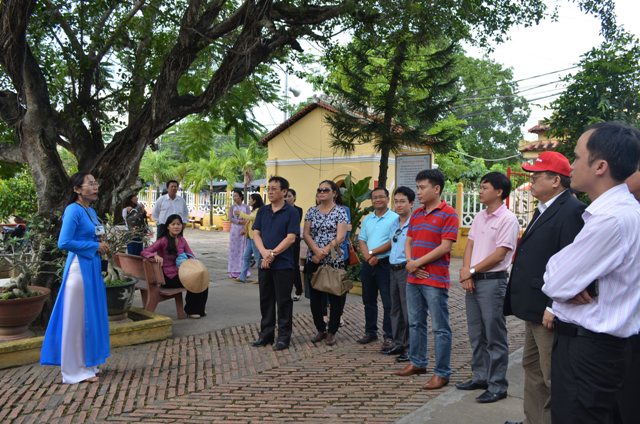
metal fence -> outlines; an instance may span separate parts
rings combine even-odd
[[[221,192],[213,193],[212,203],[211,205],[209,194],[204,192],[195,193],[185,190],[179,190],[178,195],[184,198],[190,212],[198,211],[209,212],[210,208],[213,210],[213,215],[225,215],[228,208],[232,201],[232,192]],[[153,210],[158,196],[158,191],[149,188],[141,191],[138,194],[139,201],[143,202],[149,211]],[[266,193],[262,194],[258,191],[247,191],[247,197],[254,193],[262,195],[265,199]]]

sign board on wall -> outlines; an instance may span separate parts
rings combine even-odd
[[[405,186],[415,190],[415,178],[418,173],[423,170],[432,168],[432,154],[417,153],[415,154],[400,154],[395,157],[395,175],[396,187]]]

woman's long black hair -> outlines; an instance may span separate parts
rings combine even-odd
[[[264,205],[263,199],[262,198],[259,193],[252,193],[250,196],[250,198],[254,200],[254,203],[252,207],[252,211],[258,209]]]
[[[168,249],[167,247],[168,252],[174,255],[177,255],[177,248],[176,239],[170,236],[168,228],[169,224],[178,218],[184,229],[184,224],[180,215],[176,214],[171,214],[166,220],[164,225],[163,230],[159,237],[166,237],[168,242]],[[178,235],[182,236],[182,232]]]
[[[81,187],[84,183],[84,180],[87,175],[92,175],[88,172],[77,172],[70,177],[71,189],[71,193],[67,201],[66,206],[76,202],[78,199],[78,194],[73,190],[77,187]]]

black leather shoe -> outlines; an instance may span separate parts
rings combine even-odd
[[[273,350],[275,351],[279,351],[284,350],[289,348],[289,344],[285,342],[279,341],[273,346]]]
[[[507,393],[506,392],[498,393],[493,393],[487,390],[482,394],[475,399],[478,403],[492,403],[498,401],[507,397]]]
[[[387,354],[388,355],[399,355],[404,353],[405,351],[404,347],[402,346],[397,345],[395,346],[394,346],[390,349],[384,351],[383,353]]]
[[[488,386],[486,382],[476,382],[471,379],[461,383],[456,384],[455,387],[460,390],[473,390],[482,389],[487,390]]]
[[[518,422],[514,421],[505,421],[505,423],[503,424],[523,424],[523,422],[521,421]]]
[[[357,340],[357,343],[362,344],[367,344],[375,341],[379,339],[378,338],[376,335],[368,335],[368,334]]]
[[[407,362],[409,361],[409,357],[408,353],[405,352],[396,357],[395,363],[396,362],[400,363],[403,362]]]
[[[273,339],[272,339],[259,338],[250,344],[254,347],[262,347],[268,345],[273,344]]]

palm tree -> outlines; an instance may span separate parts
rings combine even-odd
[[[174,178],[173,171],[177,163],[171,156],[171,152],[166,150],[164,151],[155,151],[147,150],[142,158],[139,171],[139,176],[146,182],[153,182],[158,192],[161,182]]]
[[[214,180],[223,177],[223,169],[221,161],[213,150],[208,153],[210,154],[208,158],[203,158],[198,161],[191,164],[190,168],[185,177],[185,182],[195,191],[199,191],[207,187],[209,190],[209,210],[210,226],[213,221],[213,184]]]
[[[240,175],[242,179],[244,187],[245,197],[246,198],[248,187],[252,180],[259,175],[263,175],[266,170],[267,151],[256,142],[252,140],[248,147],[237,147],[235,143],[231,142],[227,142],[222,146],[220,151],[225,157],[223,164],[223,171],[228,183],[232,188]]]

